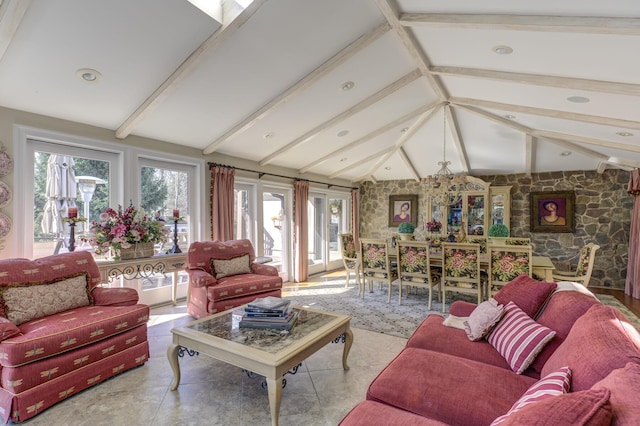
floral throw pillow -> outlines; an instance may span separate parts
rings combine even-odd
[[[214,274],[216,279],[218,279],[230,276],[242,274],[248,274],[252,273],[250,262],[249,254],[246,254],[228,259],[211,259],[211,269]]]
[[[87,274],[83,274],[50,283],[35,284],[14,284],[1,289],[1,299],[7,318],[16,325],[29,321],[90,304],[87,286]]]
[[[472,312],[469,317],[464,323],[466,334],[471,341],[479,341],[492,330],[493,327],[499,322],[503,315],[504,311],[504,306],[498,303],[494,298],[490,298],[490,299],[478,305]]]

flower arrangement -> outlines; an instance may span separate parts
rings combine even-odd
[[[82,239],[90,243],[95,249],[96,254],[108,253],[112,247],[115,251],[117,258],[121,249],[126,249],[137,243],[160,243],[166,241],[169,230],[165,227],[163,222],[151,217],[147,216],[143,209],[137,209],[131,204],[125,210],[119,205],[117,210],[108,207],[100,216],[99,221],[92,221],[90,228],[91,235]]]
[[[427,225],[426,226],[429,231],[439,231],[442,227],[442,223],[433,219],[425,224]]]

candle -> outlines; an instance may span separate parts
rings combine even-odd
[[[179,216],[179,210],[177,209],[173,209],[173,216],[174,218],[178,218]]]
[[[77,207],[69,207],[68,210],[68,217],[71,218],[76,218],[78,214],[78,210]]]

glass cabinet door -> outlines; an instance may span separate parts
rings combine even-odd
[[[493,224],[503,224],[510,228],[510,194],[511,186],[503,186],[499,187],[490,187],[490,210],[487,212],[490,214],[489,221],[489,226]]]
[[[464,199],[453,205],[449,206],[447,221],[447,226],[446,233],[458,233],[462,225],[463,220],[463,211],[464,213],[463,205]]]
[[[486,227],[485,220],[485,193],[475,194],[466,194],[466,209],[467,230],[466,228],[467,235],[486,235],[485,228]]]

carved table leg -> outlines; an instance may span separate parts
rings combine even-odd
[[[353,341],[353,334],[349,327],[348,326],[344,333],[345,335],[345,341],[343,351],[343,356],[342,361],[344,370],[349,370],[350,367],[348,366],[347,362],[347,358],[349,354]]]
[[[167,355],[169,363],[172,369],[174,374],[174,378],[171,385],[170,389],[173,391],[177,389],[179,385],[180,381],[180,368],[178,360],[178,355],[179,345],[169,345],[167,351]]]

